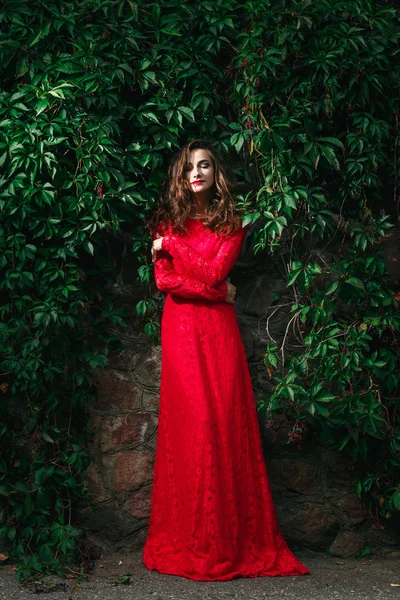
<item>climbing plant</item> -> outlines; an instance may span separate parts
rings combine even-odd
[[[205,137],[230,155],[232,163],[251,191],[239,201],[246,220],[254,222],[253,247],[282,268],[289,289],[272,310],[290,302],[293,311],[283,345],[277,347],[272,340],[264,358],[275,391],[260,408],[272,415],[285,411],[297,436],[312,423],[357,465],[359,495],[374,499],[382,516],[400,508],[398,468],[400,442],[396,404],[398,397],[398,304],[386,274],[379,242],[397,219],[399,69],[398,65],[399,11],[389,2],[317,0],[240,2],[229,0],[195,3],[112,0],[4,1],[0,10],[0,272],[0,394],[0,535],[9,541],[19,579],[51,571],[61,573],[82,561],[80,532],[74,522],[74,509],[87,492],[85,472],[90,461],[91,424],[86,410],[95,399],[92,372],[106,365],[108,352],[119,347],[118,336],[109,334],[113,324],[124,328],[127,316],[108,291],[118,269],[111,250],[115,242],[127,248],[144,293],[137,305],[137,317],[150,337],[159,335],[159,318],[153,298],[149,238],[143,223],[155,205],[171,153],[189,138]],[[333,261],[324,251],[334,243],[340,246]],[[288,343],[295,332],[302,348],[295,352]]]
[[[232,10],[235,2],[207,2],[202,5],[203,18],[199,21],[197,8],[174,0],[167,3],[115,0],[35,2],[9,0],[2,4],[0,16],[0,152],[1,270],[0,293],[1,376],[0,433],[0,535],[12,543],[10,556],[17,561],[19,579],[53,570],[61,573],[65,567],[81,560],[79,531],[74,525],[74,508],[87,491],[85,472],[90,460],[90,426],[85,411],[94,398],[92,371],[106,364],[108,351],[118,345],[116,337],[107,333],[107,325],[125,326],[125,312],[113,303],[106,288],[116,272],[111,249],[113,238],[126,245],[145,290],[137,311],[149,336],[157,335],[159,327],[152,298],[146,294],[151,274],[148,262],[149,240],[142,223],[157,199],[159,185],[165,175],[166,159],[185,137],[219,135],[229,140],[228,121],[221,108],[226,48],[234,35]]]
[[[367,502],[373,517],[389,517],[400,508],[400,419],[398,411],[399,395],[400,323],[399,300],[388,276],[381,242],[399,218],[399,132],[400,80],[399,57],[400,13],[391,2],[352,1],[248,2],[246,6],[246,28],[238,37],[230,99],[240,118],[230,124],[233,143],[238,151],[245,147],[251,157],[248,166],[257,177],[248,220],[259,222],[254,244],[255,252],[268,250],[287,282],[287,293],[277,296],[265,319],[267,326],[278,312],[289,308],[288,326],[282,341],[271,340],[264,358],[275,391],[259,405],[269,419],[268,425],[274,427],[273,417],[284,412],[291,422],[290,439],[299,443],[309,428],[320,430],[324,438],[346,455],[355,475],[357,494]]]

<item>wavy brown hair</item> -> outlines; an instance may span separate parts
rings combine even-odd
[[[173,158],[169,167],[168,178],[164,184],[158,207],[147,221],[146,226],[153,236],[161,222],[170,224],[175,232],[185,232],[185,221],[191,210],[193,202],[189,184],[186,178],[186,169],[190,161],[190,154],[192,150],[203,149],[209,152],[214,168],[214,177],[213,196],[209,208],[209,216],[203,221],[206,226],[217,233],[229,234],[241,228],[240,216],[235,204],[233,193],[233,186],[214,149],[207,143],[199,138],[185,145]]]

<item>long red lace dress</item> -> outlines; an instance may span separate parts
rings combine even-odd
[[[201,220],[188,218],[184,234],[172,234],[170,227],[157,230],[164,238],[154,266],[156,284],[160,291],[167,292],[161,324],[162,357],[159,420],[149,529],[143,555],[144,564],[148,569],[203,581],[227,580],[239,577],[298,575],[309,572],[290,551],[278,527],[262,451],[261,439],[249,370],[234,305],[225,302],[227,286],[224,282],[239,255],[247,227],[224,237],[208,229]]]

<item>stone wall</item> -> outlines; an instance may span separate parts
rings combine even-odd
[[[150,345],[148,337],[138,332],[127,345],[126,349],[117,356],[111,356],[109,366],[97,374],[98,401],[92,412],[95,435],[92,451],[93,461],[88,471],[89,490],[94,500],[93,508],[84,507],[81,511],[85,528],[96,542],[109,549],[135,549],[144,544],[150,508],[152,479],[157,429],[161,347]]]
[[[147,531],[155,450],[161,354],[161,346],[150,344],[134,314],[134,307],[142,292],[133,285],[124,285],[132,273],[121,272],[114,290],[119,302],[131,311],[130,329],[120,331],[123,351],[109,357],[109,365],[97,374],[98,401],[92,410],[94,431],[93,460],[88,473],[90,491],[93,497],[93,507],[81,506],[80,521],[92,542],[99,544],[106,550],[137,549],[143,546]],[[279,522],[286,538],[293,547],[306,547],[350,557],[367,546],[392,553],[400,546],[400,536],[394,522],[377,525],[362,508],[356,496],[352,476],[343,458],[312,437],[302,450],[287,444],[287,429],[282,418],[282,426],[274,436],[262,426],[267,466]],[[245,249],[232,273],[232,280],[237,287],[236,309],[254,386],[255,400],[266,397],[272,390],[263,361],[265,346],[272,338],[279,343],[283,338],[288,314],[284,307],[277,312],[266,327],[266,318],[275,290],[284,291],[284,283],[272,266],[255,259]],[[162,307],[163,295],[155,290],[155,297]]]

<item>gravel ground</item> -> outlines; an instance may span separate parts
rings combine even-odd
[[[0,600],[26,600],[41,597],[45,600],[113,600],[190,600],[231,599],[262,600],[279,598],[283,600],[305,599],[310,600],[370,600],[400,598],[400,558],[341,559],[317,553],[303,552],[297,554],[300,559],[311,571],[311,575],[294,577],[275,578],[265,577],[250,579],[240,579],[224,582],[198,582],[179,577],[150,572],[143,566],[140,552],[130,554],[122,553],[106,555],[96,562],[96,568],[86,581],[64,580],[54,577],[47,577],[42,580],[47,584],[56,582],[63,584],[65,588],[41,595],[37,594],[34,586],[24,586],[15,582],[11,566],[6,564],[0,567]],[[113,580],[127,573],[131,573],[130,585],[113,585]]]

